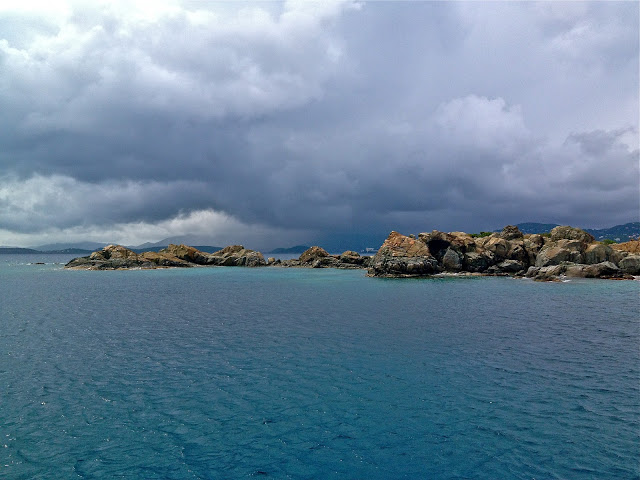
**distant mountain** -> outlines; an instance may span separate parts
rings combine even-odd
[[[293,247],[285,248],[277,248],[271,251],[265,253],[278,254],[293,254],[302,253],[308,249],[310,247],[303,245],[298,245]]]
[[[191,246],[200,245],[206,245],[210,240],[206,237],[202,235],[190,234],[186,234],[184,235],[169,237],[162,239],[156,242],[148,242],[138,245],[126,246],[132,250],[141,249],[144,251],[157,251],[156,248],[160,249],[164,248],[170,244],[177,244],[175,245],[183,244]]]
[[[625,242],[634,239],[640,238],[640,222],[633,222],[604,229],[583,229],[595,237],[596,240],[600,240],[609,239],[618,242]]]

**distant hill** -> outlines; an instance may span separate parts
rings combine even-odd
[[[31,248],[40,252],[63,253],[75,253],[92,252],[108,245],[107,243],[84,241],[86,242],[64,243],[56,243],[33,246]]]
[[[595,237],[596,240],[600,240],[609,239],[618,242],[625,242],[634,239],[640,238],[640,222],[634,222],[603,229],[583,229]]]
[[[87,255],[98,249],[91,250],[87,249],[75,248],[64,248],[66,249],[40,251],[40,253],[53,254],[66,254]]]
[[[308,249],[310,248],[310,247],[303,245],[298,245],[293,247],[285,248],[278,248],[266,253],[277,254],[293,254],[302,253]]]
[[[40,252],[40,251],[28,248],[10,247],[0,247],[0,254],[38,254],[43,252]]]
[[[29,248],[9,247],[0,247],[0,254],[63,254],[86,255],[91,254],[93,250],[88,250],[76,248],[69,248],[57,250],[46,250],[46,251]]]
[[[557,224],[552,224],[536,223],[530,222],[528,223],[521,223],[516,225],[522,233],[527,234],[538,234],[547,233],[556,226],[560,226]]]

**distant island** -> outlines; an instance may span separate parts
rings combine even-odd
[[[64,267],[71,269],[103,270],[209,266],[284,267],[367,269],[367,274],[372,277],[418,277],[438,275],[505,275],[530,278],[545,281],[566,277],[631,279],[640,274],[640,240],[618,243],[597,241],[589,232],[568,226],[557,226],[544,234],[525,234],[516,226],[509,225],[499,232],[476,234],[436,231],[408,236],[392,231],[374,256],[362,256],[354,251],[346,251],[339,255],[333,255],[318,246],[307,248],[298,259],[282,260],[271,257],[266,260],[261,252],[248,249],[241,245],[234,245],[209,253],[190,246],[172,244],[161,250],[138,253],[120,245],[110,245],[87,256],[73,259]]]

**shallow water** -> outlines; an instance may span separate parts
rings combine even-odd
[[[34,265],[5,259],[0,265],[0,478],[100,478],[203,479],[260,477],[285,478],[474,478],[483,479],[510,478],[640,478],[640,367],[639,282],[584,280],[548,284],[504,278],[397,280],[365,278],[363,271],[288,269],[199,268],[146,271],[64,271],[59,264]]]

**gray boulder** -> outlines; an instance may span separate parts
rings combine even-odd
[[[614,254],[614,250],[610,246],[599,243],[591,243],[586,249],[584,253],[584,258],[583,260],[585,264],[595,264],[608,261],[612,261]]]
[[[594,242],[595,238],[590,234],[581,229],[569,226],[557,226],[551,230],[550,235],[551,240],[554,241],[565,239],[570,240],[577,240],[587,245]]]
[[[210,264],[220,266],[235,266],[256,267],[268,265],[263,256],[263,254],[257,251],[246,249],[241,245],[232,245],[210,254]]]
[[[482,272],[486,271],[489,267],[495,263],[495,262],[492,252],[485,251],[481,253],[477,252],[468,252],[464,254],[463,259],[463,270],[471,272]]]
[[[445,271],[451,271],[456,272],[462,270],[462,259],[459,253],[450,247],[448,247],[445,253],[442,258],[442,266]]]
[[[620,269],[625,273],[631,275],[640,275],[640,255],[635,254],[629,255],[625,257],[620,260],[619,265]]]
[[[538,252],[534,266],[543,267],[560,264],[564,262],[578,263],[582,263],[582,257],[583,245],[579,240],[561,239],[547,244]]]

